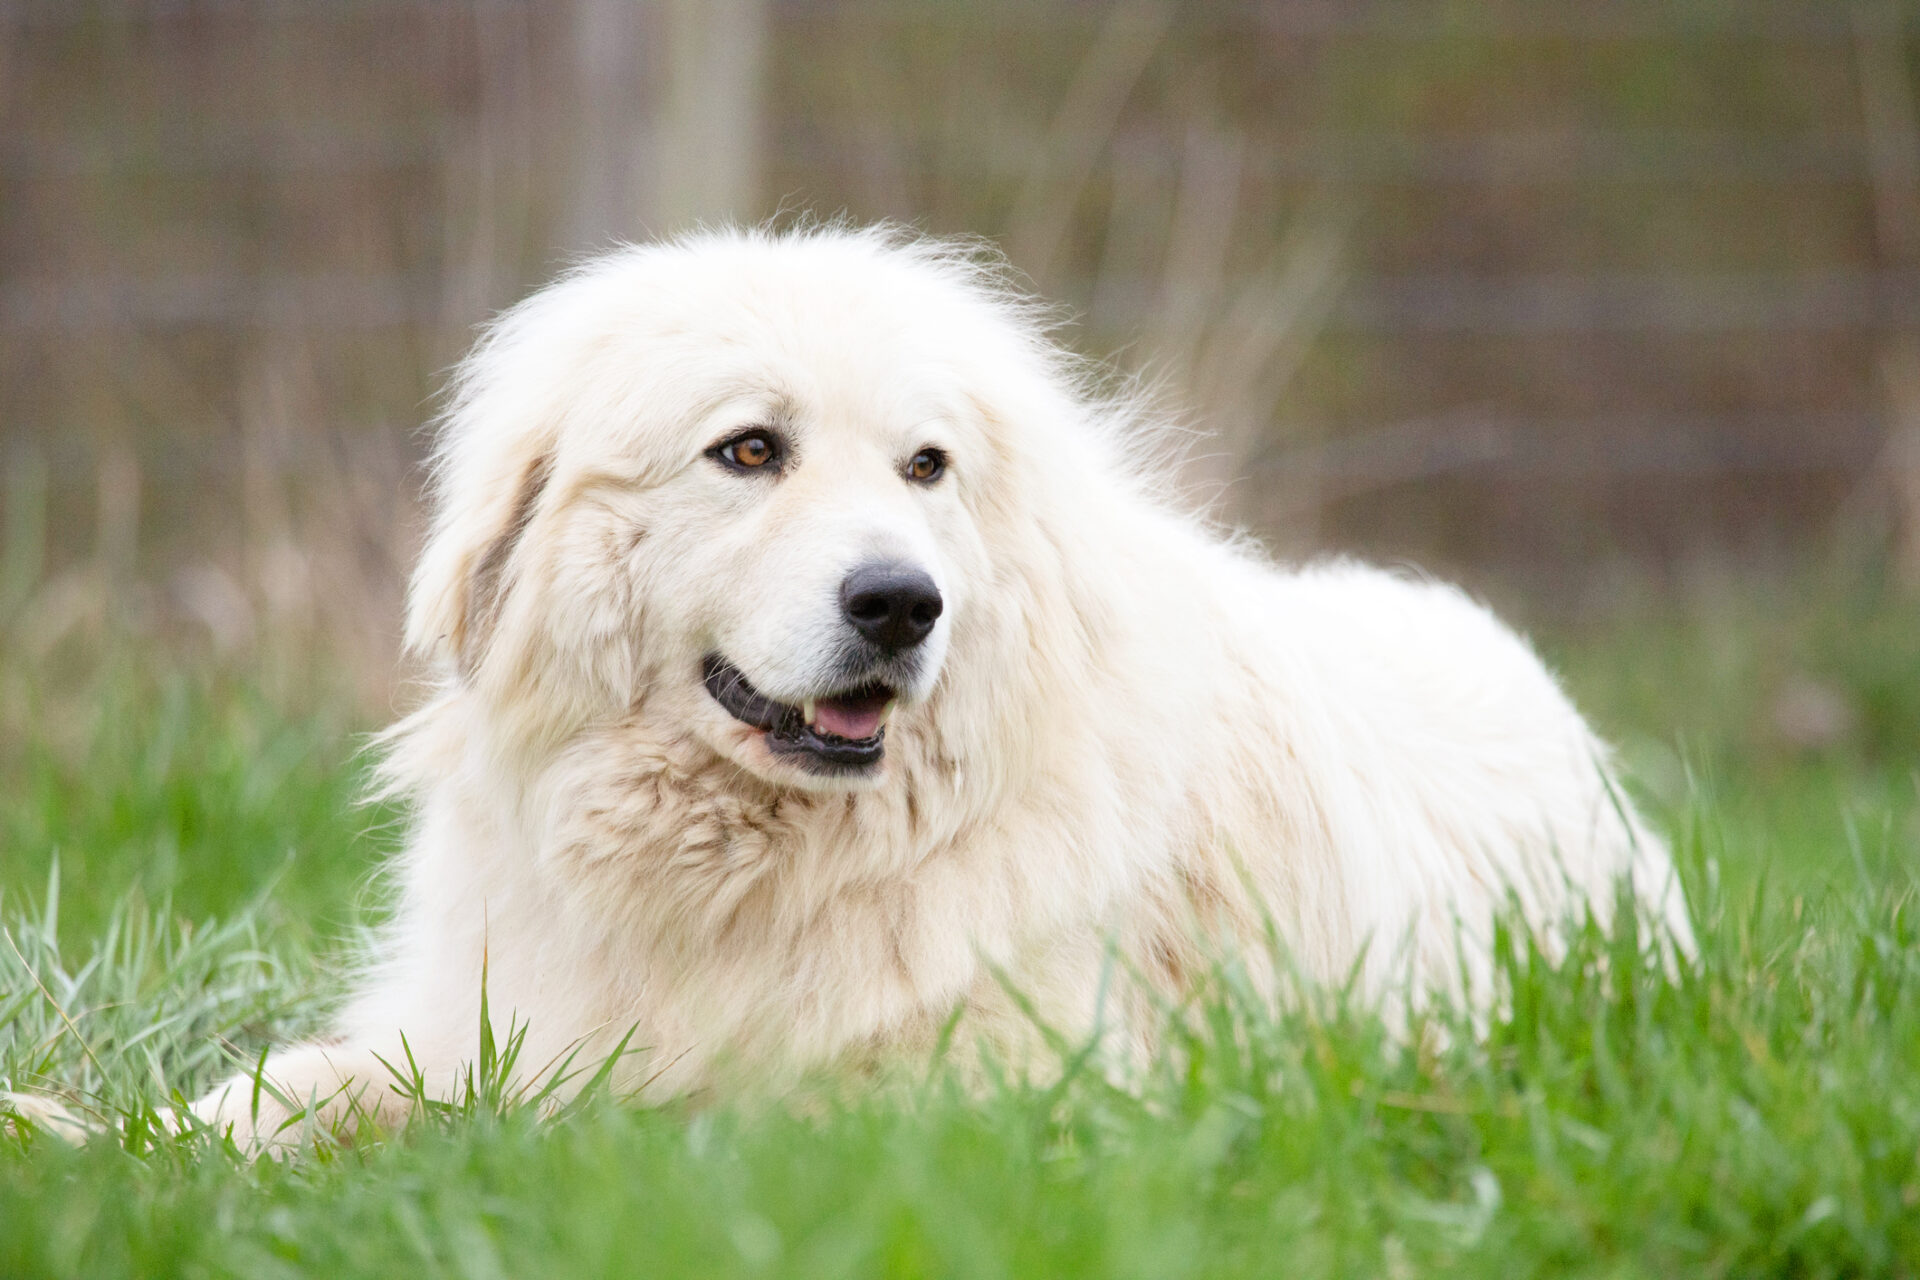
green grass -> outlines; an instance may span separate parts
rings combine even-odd
[[[1500,963],[1510,1006],[1480,1033],[1456,1025],[1442,1047],[1410,1052],[1334,996],[1286,1012],[1265,1008],[1226,980],[1144,1083],[1124,1092],[1084,1069],[1055,1084],[964,1093],[943,1076],[836,1103],[642,1109],[599,1098],[553,1121],[483,1096],[387,1142],[250,1164],[206,1135],[165,1136],[154,1117],[260,1046],[320,1025],[340,940],[377,906],[365,889],[395,815],[351,804],[362,777],[352,717],[318,695],[306,709],[274,708],[233,675],[127,658],[50,672],[1,655],[0,1083],[61,1087],[130,1122],[119,1137],[75,1149],[31,1131],[0,1139],[0,1275],[1216,1275],[1920,1275],[1920,789],[1920,611],[1910,603],[1823,597],[1817,609],[1739,600],[1547,636],[1545,646],[1636,765],[1689,873],[1702,954],[1673,975],[1647,962],[1633,932],[1587,934],[1556,964],[1509,940]],[[1839,731],[1813,744],[1769,727],[1777,691],[1792,678],[1816,680],[1849,710]]]

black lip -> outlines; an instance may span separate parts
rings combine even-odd
[[[820,732],[805,723],[802,708],[771,699],[760,693],[737,667],[716,653],[703,659],[703,683],[712,698],[736,720],[767,733],[767,747],[777,755],[796,756],[801,763],[820,772],[845,772],[870,768],[884,757],[885,727],[865,739],[849,739]],[[880,687],[876,686],[848,692],[873,692]]]

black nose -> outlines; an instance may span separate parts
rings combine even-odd
[[[841,595],[842,610],[852,627],[885,651],[892,652],[917,646],[930,634],[943,609],[943,600],[933,580],[923,571],[900,563],[874,563],[857,568],[842,582]]]

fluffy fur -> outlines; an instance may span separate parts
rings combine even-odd
[[[1543,929],[1588,904],[1604,912],[1620,879],[1681,939],[1686,919],[1665,851],[1637,822],[1609,778],[1608,754],[1526,644],[1455,588],[1343,562],[1285,572],[1172,508],[1137,455],[1138,409],[1097,396],[983,254],[885,231],[719,232],[619,251],[585,265],[500,318],[463,367],[439,441],[431,532],[412,586],[407,640],[440,671],[430,702],[390,732],[389,777],[416,807],[395,921],[329,1040],[273,1054],[265,1070],[284,1094],[395,1111],[388,1070],[405,1039],[431,1090],[447,1091],[475,1050],[483,965],[495,1022],[528,1024],[524,1067],[603,1054],[632,1031],[616,1081],[658,1097],[927,1049],[960,1009],[959,1040],[1028,1063],[1031,1021],[1005,993],[1022,990],[1043,1020],[1073,1036],[1094,1026],[1109,961],[1168,994],[1187,988],[1223,942],[1263,950],[1269,920],[1299,970],[1380,994],[1475,988],[1495,911],[1510,892]],[[837,586],[854,565],[877,556],[920,567],[939,585],[945,612],[911,664],[895,668],[899,700],[877,770],[825,776],[779,754],[702,687],[702,659],[720,652],[766,696],[791,703],[829,692],[845,656]],[[269,1134],[285,1113],[243,1078],[208,1095],[198,1112],[247,1136]],[[781,432],[791,451],[779,475],[741,475],[710,453],[732,433],[762,425]],[[1152,1018],[1106,1010],[1110,1046],[1122,1060],[1151,1052]],[[928,447],[944,451],[947,474],[918,484],[901,467]]]

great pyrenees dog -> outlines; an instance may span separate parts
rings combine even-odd
[[[1099,393],[988,254],[888,230],[716,231],[620,250],[580,267],[500,317],[459,372],[437,447],[430,533],[412,584],[406,638],[438,671],[431,698],[389,733],[387,776],[414,807],[395,916],[328,1038],[283,1050],[204,1097],[196,1112],[247,1142],[271,1141],[294,1102],[396,1119],[407,1105],[389,1065],[413,1063],[430,1093],[450,1093],[475,1054],[483,991],[500,1033],[524,1026],[521,1071],[621,1053],[613,1081],[659,1098],[921,1055],[945,1039],[1039,1071],[1040,1024],[1071,1037],[1100,1034],[1117,1063],[1150,1057],[1160,1000],[1115,994],[1128,986],[1175,1001],[1236,946],[1259,971],[1355,985],[1387,1002],[1472,991],[1488,970],[1492,915],[1511,899],[1546,934],[1575,912],[1609,910],[1622,883],[1671,937],[1685,939],[1687,918],[1668,858],[1614,785],[1608,753],[1527,644],[1456,588],[1346,562],[1287,570],[1176,508],[1133,400]]]

